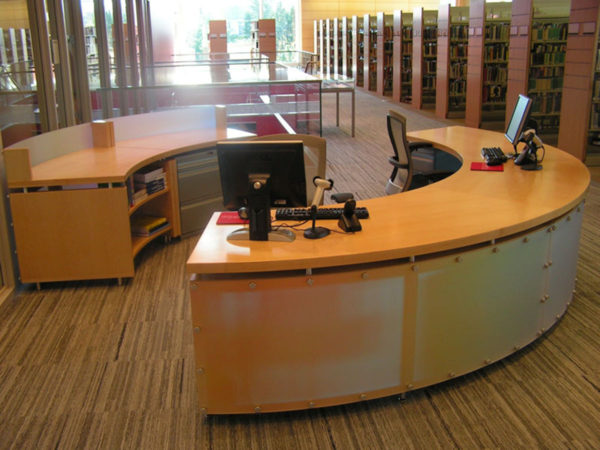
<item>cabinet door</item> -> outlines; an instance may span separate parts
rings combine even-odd
[[[11,194],[10,199],[19,264],[22,282],[34,282],[89,279],[132,277],[134,273],[126,188],[117,188],[50,191]]]

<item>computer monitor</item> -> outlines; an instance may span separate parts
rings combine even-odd
[[[287,230],[272,231],[270,207],[299,207],[307,205],[303,142],[299,141],[230,141],[217,143],[217,151],[224,205],[227,209],[234,210],[245,208],[249,222],[249,228],[238,230],[229,235],[227,239],[274,240],[288,241],[294,239],[294,234]]]
[[[527,122],[532,102],[530,98],[520,94],[518,98],[506,130],[505,136],[510,143],[516,148]]]

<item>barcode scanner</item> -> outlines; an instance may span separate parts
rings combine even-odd
[[[356,208],[356,201],[352,199],[345,202],[343,212],[338,221],[338,225],[343,231],[348,232],[352,232],[361,231],[362,227],[358,218],[355,212]]]

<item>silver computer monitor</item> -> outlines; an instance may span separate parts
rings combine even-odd
[[[518,98],[506,130],[505,136],[510,143],[516,146],[526,125],[531,107],[532,101],[530,98],[520,94]]]

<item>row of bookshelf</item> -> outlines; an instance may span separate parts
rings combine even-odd
[[[534,23],[532,31],[532,41],[546,41],[555,40],[566,41],[567,37],[568,29],[568,22],[562,23]]]
[[[532,47],[531,62],[532,66],[544,65],[542,66],[564,64],[566,52],[566,44],[544,44],[534,43]]]
[[[509,39],[510,25],[509,23],[502,23],[498,24],[490,24],[485,27],[485,40],[490,41],[499,41],[508,42]]]

